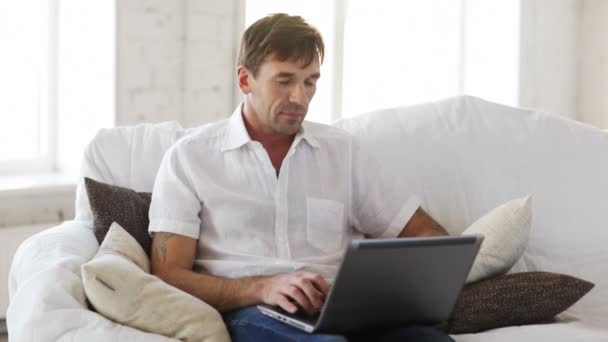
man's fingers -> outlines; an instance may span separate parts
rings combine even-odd
[[[322,276],[318,275],[317,276],[311,279],[311,281],[315,287],[321,291],[325,297],[327,297],[329,293],[330,289],[330,285]]]
[[[313,285],[317,289],[326,297],[328,294],[330,289],[330,285],[320,274],[309,272],[301,272],[301,277],[310,281]]]
[[[300,286],[300,288],[314,307],[317,310],[321,308],[325,299],[325,296],[320,289],[317,289],[315,285],[311,281],[306,279],[302,279]]]
[[[277,305],[279,305],[284,310],[293,314],[297,311],[297,307],[290,301],[288,299],[285,295],[280,295],[277,301]]]
[[[263,301],[268,304],[277,305],[288,312],[293,313],[300,308],[312,315],[318,312],[322,307],[327,295],[330,286],[321,275],[311,272],[300,271],[293,273],[278,275],[268,279],[268,288],[266,289]]]
[[[314,313],[315,310],[311,302],[300,288],[294,285],[290,285],[285,291],[285,293],[288,297],[292,299],[302,308],[309,313]]]

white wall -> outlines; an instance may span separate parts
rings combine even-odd
[[[578,68],[580,15],[582,7],[582,0],[521,0],[521,18],[520,85],[520,105],[555,114],[559,114],[576,119],[578,115],[578,81],[579,77]]]
[[[182,121],[182,86],[184,37],[183,24],[184,0],[164,1],[121,0],[117,2],[117,102],[116,125],[130,125],[145,121],[154,122],[174,119]]]
[[[603,128],[608,128],[608,0],[522,0],[522,34],[520,100],[522,106],[534,108],[551,113],[562,115]]]
[[[187,126],[193,126],[227,117],[232,113],[235,94],[233,84],[235,83],[237,50],[240,43],[238,35],[238,21],[241,2],[236,0],[213,1],[209,0],[188,0],[187,4],[185,32],[185,55],[183,113],[183,124]]]
[[[236,31],[240,0],[224,0],[220,1],[204,0],[117,0],[118,21],[117,26],[117,78],[117,125],[123,125],[170,120],[178,120],[185,126],[195,126],[228,116],[233,110],[234,96],[233,79],[236,51],[238,44]]]
[[[582,9],[581,43],[580,74],[581,81],[579,87],[579,111],[581,120],[603,128],[608,128],[608,1],[604,0],[585,0]]]
[[[0,193],[0,229],[9,226],[24,225],[44,223],[58,223],[74,217],[75,207],[75,186],[64,182],[58,182],[42,187],[29,181],[18,182],[12,181],[13,189],[7,190],[6,184],[0,183],[3,189]]]

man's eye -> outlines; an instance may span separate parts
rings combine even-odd
[[[315,86],[316,84],[316,82],[312,81],[306,81],[305,84],[306,86],[311,87]]]
[[[290,82],[290,80],[278,80],[277,82],[282,85],[288,85]]]

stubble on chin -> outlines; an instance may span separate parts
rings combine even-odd
[[[297,134],[300,129],[301,125],[301,121],[300,123],[288,124],[279,124],[274,130],[282,134],[288,135],[292,135]]]
[[[300,129],[302,125],[303,120],[296,121],[286,120],[283,122],[279,121],[281,120],[276,120],[278,121],[275,121],[274,130],[280,134],[291,135],[297,134]]]

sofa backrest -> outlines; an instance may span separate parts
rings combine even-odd
[[[556,116],[490,103],[477,98],[465,96],[417,106],[383,110],[340,121],[336,124],[360,138],[363,144],[372,149],[392,179],[397,179],[404,183],[404,192],[418,195],[423,201],[423,207],[453,234],[459,234],[469,225],[491,209],[509,200],[529,194],[533,196],[533,218],[529,245],[520,263],[516,264],[518,271],[535,270],[561,272],[595,282],[596,288],[570,311],[608,328],[608,217],[608,134],[598,129]]]
[[[80,176],[76,196],[75,219],[81,221],[92,221],[92,216],[83,180],[85,176],[103,182],[133,189],[140,192],[151,192],[162,158],[167,149],[178,139],[192,130],[184,130],[176,121],[156,124],[142,124],[131,126],[101,129],[86,147],[81,166]]]
[[[453,234],[458,234],[478,218],[493,208],[509,200],[529,194],[533,194],[533,220],[529,246],[517,267],[518,271],[536,270],[559,272],[579,277],[596,283],[595,289],[569,312],[608,329],[608,253],[608,175],[608,133],[561,117],[496,104],[472,97],[464,96],[416,106],[382,110],[339,121],[335,124],[351,132],[373,151],[385,168],[385,177],[401,181],[404,193],[417,194],[423,201],[423,207]],[[82,166],[82,176],[140,191],[151,191],[163,154],[179,138],[192,132],[182,129],[175,121],[161,124],[147,124],[101,130],[86,149]],[[76,219],[91,221],[92,216],[82,181],[77,188]]]

